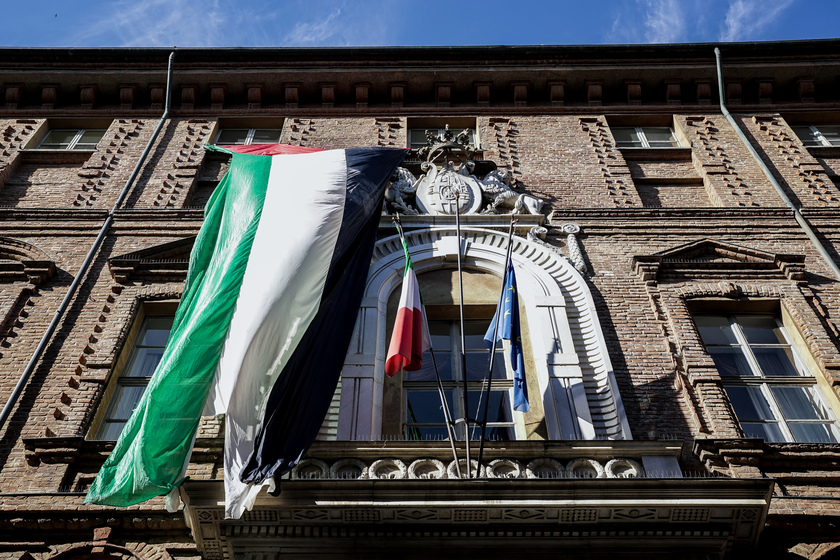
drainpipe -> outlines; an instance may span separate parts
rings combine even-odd
[[[92,262],[113,223],[116,211],[120,208],[132,187],[170,113],[172,77],[175,51],[169,55],[168,64],[167,83],[165,109],[151,137],[113,207],[110,211],[86,257],[49,325],[43,335],[37,347],[4,407],[0,413],[0,430],[4,426],[13,409],[57,327],[60,320],[69,306],[78,288],[89,269]]]
[[[840,279],[840,268],[830,255],[811,227],[807,220],[789,198],[782,187],[778,182],[746,136],[740,126],[725,106],[725,99],[721,63],[721,53],[717,46],[714,50],[716,58],[718,84],[721,110],[743,143],[787,207],[791,209],[797,222],[837,278]]]

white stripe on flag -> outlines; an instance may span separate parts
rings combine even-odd
[[[273,156],[265,202],[213,388],[214,404],[217,412],[226,412],[225,470],[226,516],[238,518],[252,503],[261,486],[252,487],[239,481],[239,473],[253,450],[253,441],[258,426],[264,415],[267,397],[279,374],[317,312],[342,220],[346,193],[346,162],[344,151],[333,150],[308,154]],[[304,190],[307,196],[297,196]]]

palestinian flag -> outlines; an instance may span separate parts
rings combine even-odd
[[[216,413],[226,413],[225,470],[226,516],[239,517],[264,482],[293,468],[317,435],[334,393],[361,302],[388,179],[405,154],[405,149],[365,148],[326,151],[273,145],[207,149],[232,153],[229,170],[208,201],[204,223],[195,242],[182,297],[164,355],[143,396],[84,500],[88,503],[128,506],[171,491],[181,483],[202,411],[210,394]]]
[[[432,346],[424,309],[421,300],[419,286],[413,267],[405,240],[402,239],[406,262],[399,305],[385,365],[385,371],[387,375],[392,376],[402,370],[415,371],[421,369],[423,353]]]

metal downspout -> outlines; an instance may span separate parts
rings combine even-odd
[[[86,257],[70,285],[67,292],[53,318],[43,335],[31,358],[4,407],[0,415],[0,429],[3,428],[30,377],[55,331],[61,318],[69,306],[112,224],[116,212],[123,203],[135,181],[170,113],[172,77],[175,51],[169,55],[168,65],[165,109],[151,137],[121,192],[113,207],[110,211]]]
[[[817,237],[807,220],[789,198],[744,133],[740,126],[725,106],[725,99],[722,73],[720,49],[716,47],[714,50],[716,58],[717,76],[721,111],[734,129],[745,146],[762,170],[787,207],[791,209],[798,224],[804,231],[826,263],[831,269],[836,277],[840,280],[840,268]]]

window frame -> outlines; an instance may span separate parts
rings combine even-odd
[[[840,428],[834,411],[819,388],[818,380],[801,355],[783,320],[776,313],[726,312],[703,311],[691,314],[707,354],[712,358],[715,349],[733,348],[739,350],[749,369],[749,374],[737,375],[725,375],[716,364],[721,381],[721,386],[726,393],[741,428],[747,437],[761,437],[770,443],[816,443],[812,441],[798,441],[791,426],[798,424],[812,424],[823,425],[834,439],[834,443],[840,442]],[[740,419],[729,388],[758,388],[773,418]],[[773,389],[800,387],[811,397],[815,418],[788,418]],[[754,349],[783,349],[797,375],[766,375]],[[741,319],[758,318],[772,319],[782,340],[776,343],[751,342],[744,331]],[[735,339],[735,343],[725,344],[711,343],[705,338],[697,321],[701,317],[722,318],[726,320]],[[749,434],[744,426],[745,423],[771,425],[777,428],[781,439],[772,441],[763,436]]]
[[[452,358],[449,363],[452,370],[452,379],[442,379],[441,383],[445,393],[451,391],[453,395],[450,411],[453,421],[464,416],[463,401],[463,393],[464,387],[462,366],[460,358],[461,344],[459,320],[433,319],[429,322],[446,323],[449,328],[449,350],[435,349],[437,353],[448,352]],[[437,379],[418,381],[409,379],[412,372],[402,372],[402,434],[405,439],[411,441],[427,441],[422,438],[413,438],[410,434],[412,429],[432,428],[446,430],[446,424],[441,410],[441,422],[410,422],[408,417],[409,413],[409,392],[414,391],[434,391],[436,402],[439,402]],[[512,406],[513,376],[507,363],[503,346],[499,341],[496,346],[496,356],[494,360],[494,369],[504,368],[505,378],[493,378],[491,392],[505,392],[509,409],[509,421],[499,422],[488,421],[488,431],[492,428],[507,428],[513,442],[517,439],[517,423]],[[480,391],[485,399],[487,386],[487,380],[467,380],[468,390],[470,394]],[[478,349],[466,349],[467,354],[478,354],[489,357],[489,353],[485,345]],[[459,423],[455,428],[456,441],[464,441],[463,424]],[[464,321],[489,325],[490,318],[471,317]],[[471,442],[480,435],[480,428],[471,425]],[[424,355],[424,361],[432,359],[427,351]],[[475,407],[480,412],[484,409]]]
[[[122,343],[122,347],[117,356],[102,397],[87,432],[87,439],[95,441],[116,441],[102,437],[106,432],[105,425],[111,423],[110,419],[117,406],[115,396],[121,387],[128,386],[141,386],[146,387],[151,377],[139,377],[129,378],[123,375],[131,367],[137,346],[137,342],[144,331],[144,327],[148,319],[159,317],[165,317],[174,318],[178,303],[177,301],[163,301],[159,302],[147,302],[142,305],[132,320]]]
[[[49,128],[44,136],[39,141],[36,149],[51,150],[84,151],[95,151],[98,144],[104,137],[107,132],[107,128],[93,128],[75,127],[72,126],[64,128]],[[66,147],[51,147],[53,146],[44,147],[44,144],[53,132],[59,131],[75,131],[74,137],[68,142]],[[93,147],[76,148],[86,132],[98,132],[101,131],[101,134]],[[55,143],[60,146],[64,143]],[[89,145],[89,142],[84,143]]]
[[[820,125],[808,124],[792,124],[791,127],[793,131],[802,143],[804,147],[808,148],[833,147],[840,147],[840,125],[836,124],[829,124],[825,123]],[[826,137],[820,127],[824,129],[831,127],[837,128],[838,139],[836,143],[831,143]],[[798,129],[802,129],[807,127],[810,131],[812,138],[807,140],[800,135]]]
[[[665,149],[680,148],[684,147],[679,139],[673,126],[655,126],[651,125],[643,126],[609,126],[617,148],[622,149],[632,149],[636,148],[655,149]],[[673,144],[669,146],[655,145],[651,145],[650,141],[647,136],[646,129],[666,129],[670,130],[671,137],[673,138]],[[620,129],[633,129],[638,136],[639,140],[638,146],[635,142],[633,145],[621,145],[624,143],[628,143],[633,141],[620,141],[616,139],[615,131]]]
[[[237,126],[220,126],[213,142],[218,145],[254,145],[253,141],[254,137],[258,131],[264,131],[275,130],[278,132],[277,141],[273,143],[279,143],[282,135],[282,127],[278,128],[266,127],[259,127]],[[226,142],[222,144],[219,144],[219,138],[226,130],[247,130],[245,141],[244,143],[234,143]]]

